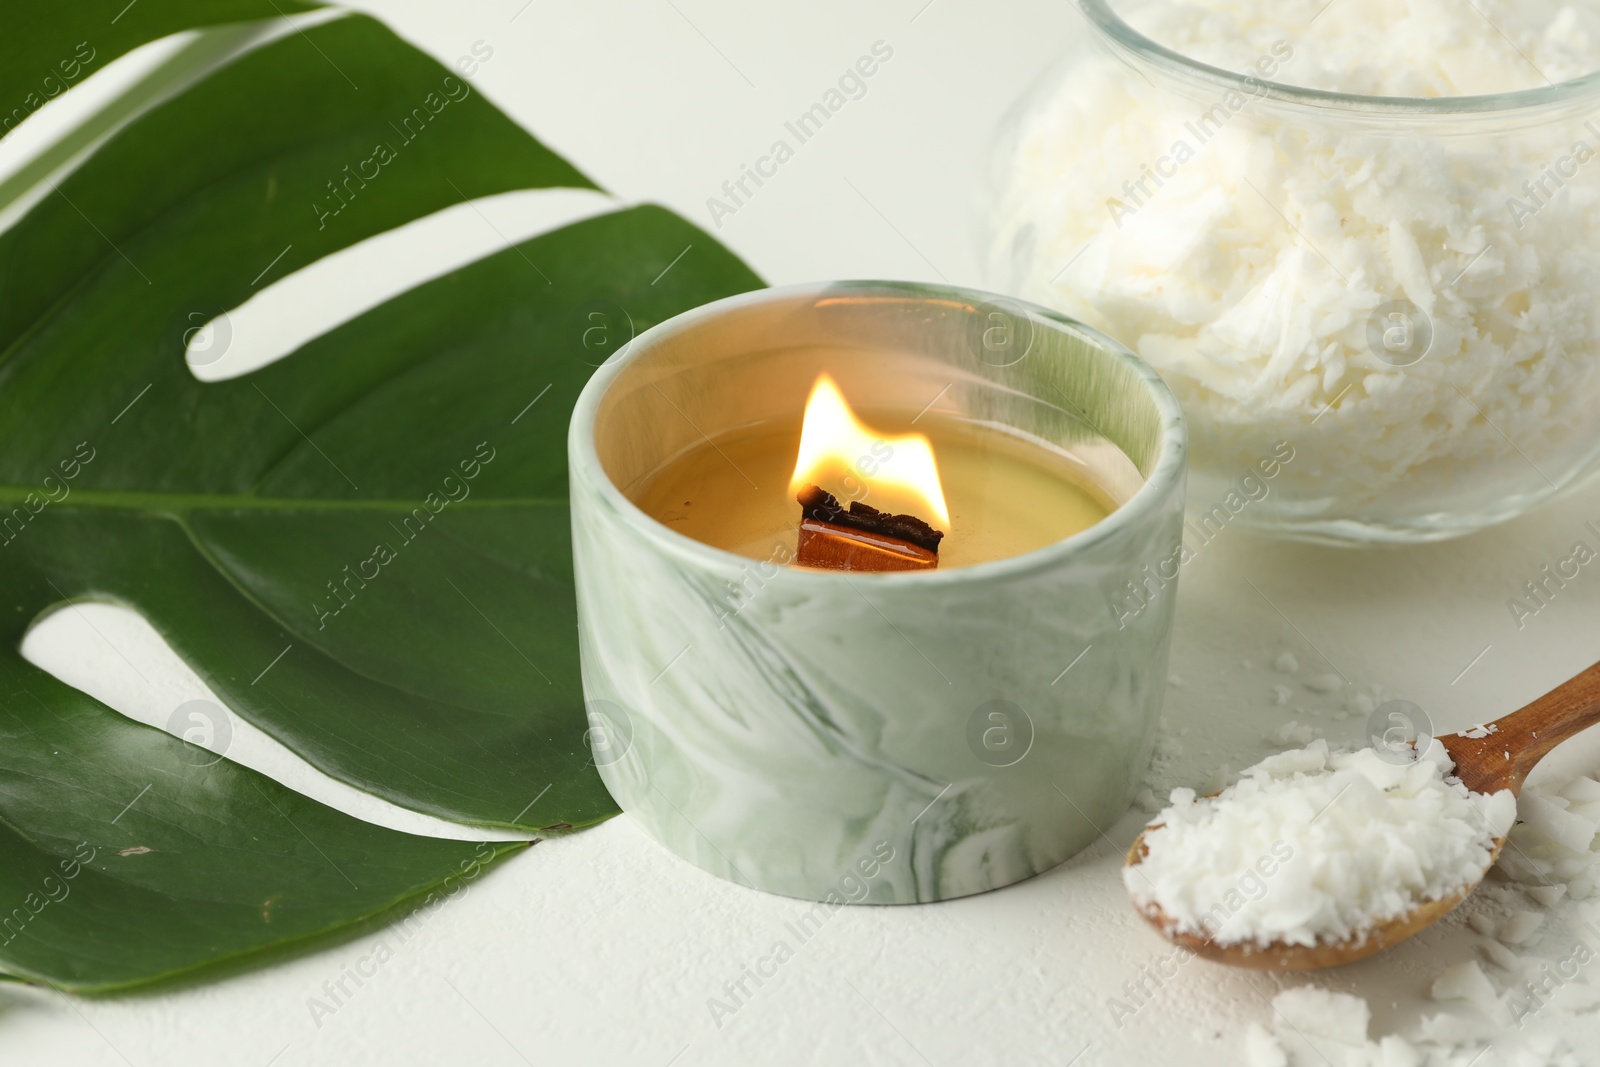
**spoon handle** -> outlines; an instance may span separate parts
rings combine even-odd
[[[1454,736],[1449,746],[1459,765],[1466,761],[1475,762],[1478,774],[1489,772],[1501,782],[1500,787],[1518,791],[1535,765],[1557,745],[1590,726],[1600,722],[1600,663],[1596,663],[1560,686],[1517,711],[1494,721],[1495,731],[1480,740]]]

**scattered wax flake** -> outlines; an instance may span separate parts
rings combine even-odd
[[[1585,801],[1572,804],[1568,810],[1577,816],[1600,825],[1600,801]]]
[[[1500,998],[1476,961],[1468,961],[1445,970],[1433,982],[1430,992],[1431,997],[1438,1001],[1459,999],[1468,1001],[1487,1010],[1499,1007]]]
[[[1554,870],[1554,863],[1528,855],[1519,843],[1517,848],[1503,850],[1497,863],[1500,870],[1516,881],[1530,885],[1545,885],[1549,883],[1548,875]],[[1514,831],[1511,835],[1511,842],[1516,843],[1528,836]],[[1522,829],[1518,825],[1517,832]]]
[[[1277,656],[1273,663],[1273,669],[1277,672],[1283,674],[1294,674],[1300,666],[1297,659],[1290,651],[1284,651]]]
[[[1525,911],[1511,913],[1501,925],[1497,935],[1500,941],[1514,945],[1524,944],[1544,921],[1544,916],[1540,913]]]
[[[1600,801],[1600,782],[1592,778],[1580,775],[1567,782],[1560,788],[1559,793],[1568,800],[1576,803]]]
[[[1399,1035],[1388,1035],[1374,1047],[1369,1046],[1369,1062],[1372,1067],[1422,1067],[1426,1062],[1422,1054],[1412,1045]]]
[[[1498,1025],[1479,1012],[1463,1016],[1445,1012],[1432,1015],[1423,1015],[1417,1029],[1418,1040],[1448,1047],[1470,1045],[1500,1036]]]
[[[1536,1035],[1529,1038],[1529,1047],[1519,1055],[1515,1061],[1515,1067],[1588,1067],[1591,1062],[1587,1057],[1579,1058],[1564,1041],[1558,1038],[1542,1035]]]
[[[1246,1064],[1250,1067],[1288,1067],[1289,1061],[1283,1048],[1272,1034],[1259,1024],[1252,1021],[1246,1030],[1245,1041]]]
[[[1278,706],[1282,706],[1287,705],[1294,692],[1288,686],[1281,684],[1275,684],[1272,689],[1274,702]]]
[[[1348,994],[1333,992],[1309,985],[1286,990],[1272,999],[1272,1007],[1293,1028],[1311,1039],[1319,1037],[1343,1044],[1359,1046],[1366,1044],[1371,1011],[1366,1000]]]
[[[1553,908],[1566,892],[1566,885],[1538,885],[1525,887],[1525,892],[1538,903],[1548,908]]]
[[[1303,684],[1309,689],[1316,692],[1327,694],[1336,693],[1344,687],[1344,679],[1335,673],[1324,673],[1316,675],[1304,680]]]
[[[1519,974],[1523,965],[1523,959],[1504,945],[1495,940],[1486,940],[1479,943],[1479,948],[1490,961],[1503,970],[1513,975]]]
[[[1593,1011],[1600,1007],[1600,988],[1578,982],[1569,982],[1556,989],[1549,999],[1550,1006],[1562,1011],[1574,1013],[1583,1013]]]
[[[1597,831],[1595,823],[1564,809],[1550,798],[1532,790],[1523,793],[1518,805],[1518,818],[1531,830],[1574,851],[1587,852]]]
[[[1462,732],[1463,737],[1474,739],[1480,739],[1488,736],[1493,733],[1498,732],[1498,727],[1493,724],[1480,724]]]

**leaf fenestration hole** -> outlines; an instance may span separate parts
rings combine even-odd
[[[342,9],[334,8],[281,18],[184,32],[151,41],[113,59],[88,38],[61,55],[43,57],[37,83],[23,99],[7,102],[8,111],[0,112],[0,232],[12,225],[109,137],[141,114],[243,54],[284,36],[347,15]]]
[[[236,378],[283,358],[310,341],[421,284],[535,236],[627,205],[594,190],[541,189],[517,191],[455,205],[350,246],[288,275],[267,265],[252,297],[232,310],[206,309],[191,312],[184,358],[192,374],[203,383]],[[530,274],[538,271],[537,264],[529,262]]]
[[[467,827],[402,808],[330,777],[228,708],[139,612],[118,604],[79,602],[59,607],[40,619],[25,635],[20,652],[30,662],[131,719],[178,736],[217,755],[195,750],[195,764],[201,767],[222,756],[254,770],[314,800],[368,823],[412,834],[457,840],[505,840],[519,835]]]

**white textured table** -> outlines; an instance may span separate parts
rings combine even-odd
[[[1544,1012],[1521,1029],[1469,1007],[1428,1001],[1432,976],[1481,950],[1465,919],[1494,900],[1474,901],[1441,927],[1382,957],[1316,977],[1280,980],[1191,961],[1157,982],[1132,1017],[1107,1006],[1168,954],[1125,903],[1117,866],[1143,815],[1135,811],[1075,860],[1030,882],[976,898],[915,908],[844,908],[803,944],[786,926],[809,906],[723,884],[664,853],[623,818],[512,859],[402,937],[393,927],[273,966],[161,993],[72,1002],[51,993],[0,986],[0,1064],[633,1064],[1240,1064],[1246,1023],[1272,1023],[1271,995],[1307,981],[1370,999],[1373,1036],[1414,1033],[1423,1014],[1479,1016],[1481,1064],[1600,1063],[1600,1017]],[[974,191],[993,123],[1081,24],[1070,4],[946,0],[752,7],[727,0],[653,0],[561,6],[549,0],[496,0],[468,5],[368,0],[400,32],[448,63],[481,39],[496,52],[474,84],[621,198],[659,200],[708,227],[707,202],[878,40],[894,50],[861,99],[852,101],[715,232],[773,283],[839,277],[906,277],[978,284]],[[1590,490],[1534,516],[1465,541],[1424,549],[1354,553],[1263,543],[1230,529],[1185,568],[1166,720],[1176,743],[1155,773],[1154,785],[1203,784],[1220,763],[1237,769],[1271,750],[1265,736],[1295,716],[1351,741],[1362,723],[1332,718],[1335,704],[1269,669],[1281,651],[1293,652],[1305,677],[1329,668],[1422,704],[1442,733],[1507,712],[1600,658],[1600,572],[1585,571],[1519,632],[1505,602],[1600,519],[1600,490]],[[28,642],[32,657],[127,713],[155,723],[204,689],[140,622],[108,608],[59,613]],[[327,782],[257,734],[241,728],[228,754],[375,822],[426,832],[442,827]],[[424,271],[498,247],[499,237],[467,211],[415,236]],[[500,197],[484,211],[514,240],[595,205],[591,197]],[[353,282],[305,305],[305,320],[335,318],[401,282],[393,255],[369,256],[360,297]],[[1572,742],[1554,758],[1567,771],[1600,769],[1600,737]],[[1553,957],[1590,906],[1561,906],[1541,934]],[[1345,1064],[1344,1049],[1287,1036],[1294,1063]],[[241,329],[238,358],[279,344]],[[1274,705],[1271,687],[1287,681],[1297,691],[1288,707]],[[780,966],[762,962],[782,940],[794,951]]]

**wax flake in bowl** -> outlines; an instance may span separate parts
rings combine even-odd
[[[1517,813],[1512,793],[1475,794],[1449,775],[1454,766],[1437,740],[1413,763],[1390,763],[1374,751],[1332,752],[1321,739],[1306,747],[1277,754],[1247,769],[1239,781],[1214,797],[1197,798],[1191,789],[1177,789],[1144,836],[1147,852],[1142,861],[1124,870],[1124,881],[1135,902],[1148,913],[1157,908],[1177,932],[1206,938],[1219,945],[1313,944],[1357,939],[1378,925],[1477,883],[1491,863],[1495,840],[1507,833]]]
[[[1245,71],[1281,40],[1295,43],[1296,56],[1276,80],[1305,87],[1358,95],[1431,98],[1513,92],[1580,77],[1600,67],[1600,4],[1592,0],[1478,0],[1469,5],[1456,0],[1251,0],[1132,0],[1112,5],[1136,29],[1169,48],[1224,70]]]
[[[1600,184],[1599,85],[1548,86],[1600,70],[1600,2],[1393,0],[1199,0],[1132,0],[1110,8],[1158,45],[1240,77],[1227,85],[1174,69],[1148,45],[1110,44],[1092,32],[1029,100],[998,145],[989,223],[995,285],[1069,313],[1124,341],[1165,376],[1183,404],[1194,444],[1190,499],[1200,544],[1231,522],[1320,540],[1430,540],[1505,520],[1581,480],[1596,464],[1600,389]],[[1557,105],[1457,106],[1452,100],[1525,90],[1560,94]],[[1268,88],[1268,82],[1358,94],[1312,104]],[[1417,98],[1401,109],[1372,107],[1371,94]]]

